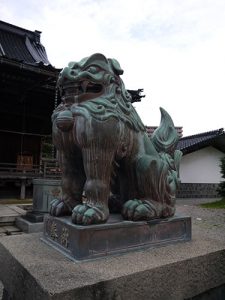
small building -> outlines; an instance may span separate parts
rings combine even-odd
[[[218,196],[217,189],[219,182],[223,180],[220,171],[220,160],[225,154],[225,133],[223,128],[216,130],[180,138],[177,148],[183,152],[183,156],[181,161],[180,170],[181,185],[177,195],[178,198],[210,198]]]
[[[56,80],[60,70],[53,67],[49,61],[45,49],[40,40],[41,36],[41,32],[28,30],[0,21],[0,139],[1,143],[0,152],[0,188],[3,196],[4,187],[11,184],[10,190],[13,191],[16,185],[18,187],[21,198],[25,198],[25,187],[31,185],[32,178],[41,176],[40,169],[47,143],[51,140],[51,114],[57,104],[55,93]]]

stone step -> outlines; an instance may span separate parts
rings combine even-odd
[[[0,226],[0,236],[3,236],[21,234],[22,232],[18,227],[11,225],[7,225],[3,226]]]
[[[20,208],[16,205],[10,205],[0,204],[0,226],[6,224],[14,224],[15,221],[17,217],[21,216],[26,214],[26,211]]]

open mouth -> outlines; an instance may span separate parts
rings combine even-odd
[[[93,82],[87,81],[82,81],[82,82],[70,84],[65,84],[62,89],[62,96],[68,97],[71,96],[77,96],[85,94],[98,94],[102,92],[103,88],[101,84],[91,83]]]

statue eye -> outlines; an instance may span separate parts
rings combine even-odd
[[[98,72],[98,68],[94,66],[90,66],[92,67],[89,67],[86,71],[94,74]]]

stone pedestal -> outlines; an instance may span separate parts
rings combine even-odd
[[[171,218],[154,220],[146,222],[144,221],[138,222],[126,221],[122,220],[120,215],[111,215],[107,223],[103,224],[88,226],[81,226],[71,223],[71,217],[61,217],[59,218],[46,215],[44,222],[44,241],[58,250],[71,259],[76,260],[86,260],[137,250],[156,247],[173,243],[187,241],[191,240],[191,218],[184,216],[176,216]]]
[[[53,199],[61,197],[62,193],[61,180],[47,179],[33,179],[33,210],[29,212],[22,217],[17,218],[16,225],[23,231],[29,233],[38,232],[43,230],[43,225],[44,215],[48,213],[50,209],[50,203]]]
[[[50,208],[50,204],[52,200],[57,198],[61,198],[62,195],[61,180],[45,179],[33,179],[33,209],[30,213],[29,211],[24,218],[29,222],[34,223],[38,223],[43,222],[44,216],[45,214],[49,212]]]
[[[173,300],[194,299],[198,300],[207,299],[224,300],[224,293],[219,294],[225,283],[225,244],[223,240],[216,240],[216,235],[213,239],[204,235],[205,227],[195,235],[191,242],[173,244],[162,247],[130,252],[122,255],[110,256],[96,260],[77,262],[73,262],[57,251],[40,240],[40,234],[26,234],[10,237],[1,237],[0,242],[0,263],[1,269],[0,278],[10,300],[60,300],[64,299],[69,300],[144,300],[148,299],[155,300]],[[206,296],[214,289],[217,296],[210,298]]]
[[[36,222],[29,221],[31,220],[26,219],[26,216],[22,217],[17,217],[15,222],[16,226],[22,230],[24,232],[29,233],[42,232],[43,230],[43,221],[39,222],[35,221]]]
[[[44,179],[34,179],[33,182],[33,211],[37,213],[48,213],[50,208],[50,202],[54,199],[56,198],[60,198],[62,194],[61,181],[62,180]]]

